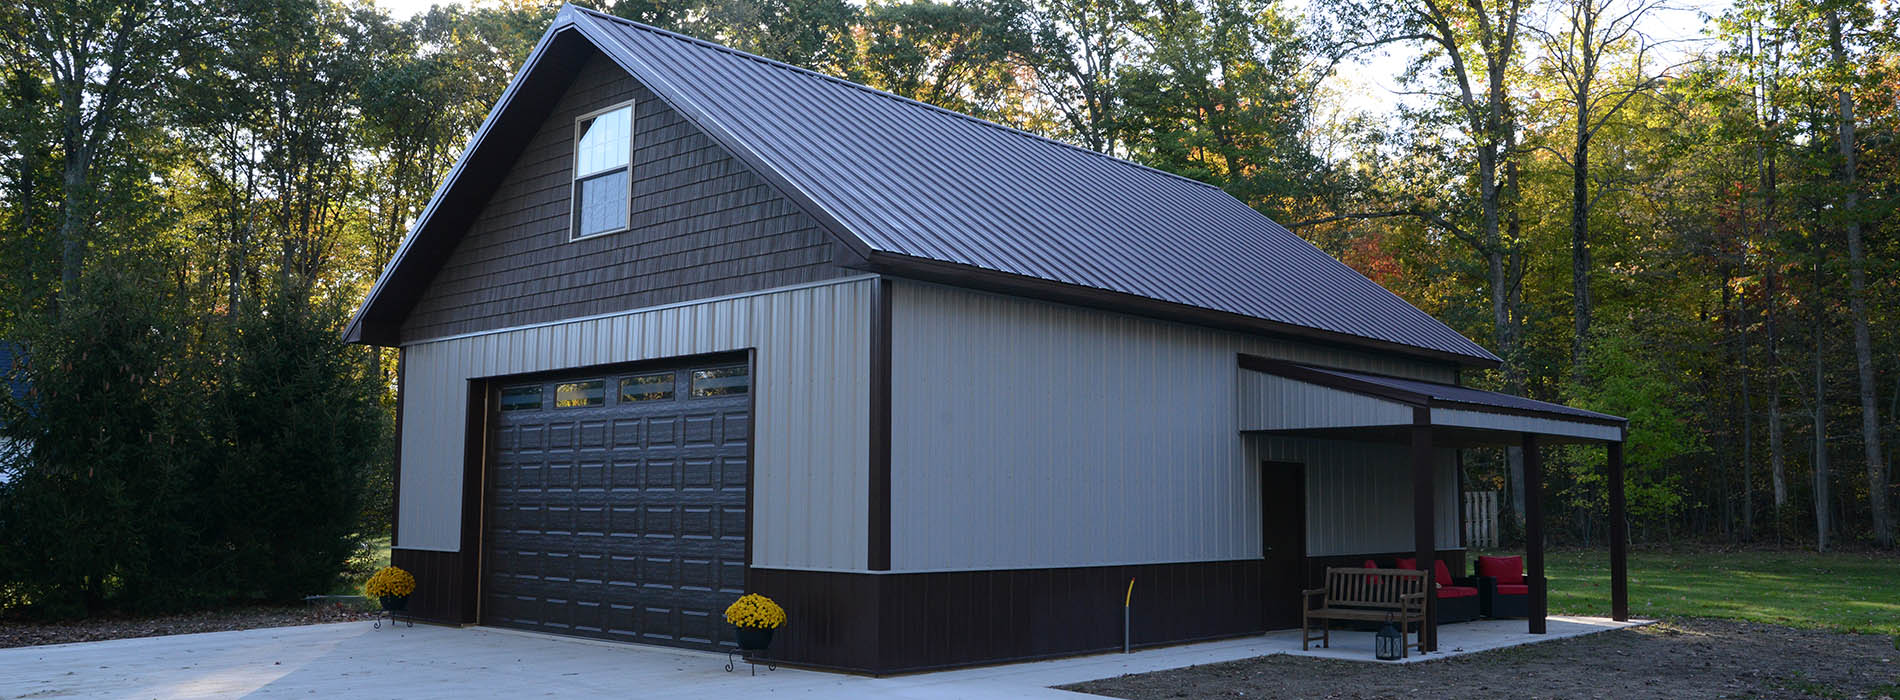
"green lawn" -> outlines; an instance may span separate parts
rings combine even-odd
[[[389,564],[391,541],[387,535],[368,539],[363,543],[363,547],[352,557],[342,578],[335,589],[329,592],[334,595],[361,595],[363,584],[378,570]]]
[[[1790,552],[1638,551],[1629,556],[1629,590],[1631,614],[1638,617],[1697,616],[1727,618],[1840,631],[1900,635],[1900,556],[1871,554]],[[1606,549],[1552,551],[1547,556],[1547,574],[1551,581],[1549,608],[1553,614],[1609,615],[1609,557]]]

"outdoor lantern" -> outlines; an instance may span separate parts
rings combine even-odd
[[[1377,659],[1386,661],[1399,660],[1402,656],[1404,649],[1404,639],[1393,623],[1392,618],[1389,614],[1376,635],[1375,651]]]

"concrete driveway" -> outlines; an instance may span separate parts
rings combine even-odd
[[[373,629],[368,621],[321,625],[133,639],[0,650],[0,698],[53,698],[356,697],[360,698],[605,697],[723,698],[757,694],[818,698],[1091,698],[1048,688],[1052,685],[1279,653],[1300,653],[1296,631],[1139,651],[877,679],[783,668],[751,675],[742,663],[731,673],[724,671],[725,655],[646,646],[624,645],[485,628],[464,629],[424,626]],[[1622,627],[1626,625],[1588,618],[1551,618],[1551,635],[1524,636],[1522,621],[1483,622],[1441,628],[1441,652],[1429,659]],[[1369,659],[1370,633],[1336,635],[1334,649],[1309,652],[1312,656]]]

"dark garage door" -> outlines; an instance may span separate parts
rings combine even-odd
[[[746,555],[750,404],[748,371],[744,364],[706,364],[500,385],[490,470],[482,619],[486,624],[634,642],[713,648],[732,642],[722,615],[726,605],[743,593]]]

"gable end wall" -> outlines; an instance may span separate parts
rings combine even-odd
[[[602,314],[836,278],[852,273],[833,264],[833,241],[806,213],[605,57],[594,51],[574,76],[573,81],[404,320],[400,336],[404,344],[455,335]],[[571,181],[575,117],[628,100],[635,101],[632,229],[579,241],[569,241]]]

